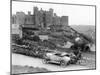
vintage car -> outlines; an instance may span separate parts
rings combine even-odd
[[[73,53],[59,52],[50,52],[45,54],[45,58],[43,60],[44,63],[57,63],[61,65],[61,66],[65,66],[71,64],[71,63],[75,63],[78,62],[74,59],[76,59],[76,57]]]

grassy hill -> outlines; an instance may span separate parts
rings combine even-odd
[[[95,28],[95,26],[87,25],[70,25],[72,28],[81,33],[82,33],[91,38],[94,40],[94,44],[95,42],[95,38],[96,40],[95,34],[96,36],[95,31],[96,33]]]

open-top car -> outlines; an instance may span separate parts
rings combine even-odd
[[[77,61],[76,62],[76,57],[73,53],[59,52],[49,52],[45,54],[45,58],[44,58],[43,62],[48,63],[57,63],[61,65],[61,66],[65,66],[72,63],[76,63]]]

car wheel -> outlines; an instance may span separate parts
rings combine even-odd
[[[72,64],[76,64],[77,63],[77,59],[71,59],[70,63]]]
[[[61,68],[62,67],[64,67],[68,64],[66,62],[62,60],[60,63]]]
[[[44,58],[43,63],[47,64],[49,62],[47,61],[49,60],[45,59]]]

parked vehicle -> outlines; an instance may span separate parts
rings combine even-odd
[[[66,66],[72,63],[77,62],[75,59],[76,59],[76,57],[73,53],[59,52],[50,52],[45,54],[45,58],[43,60],[44,63],[57,63],[61,65],[62,66]]]

